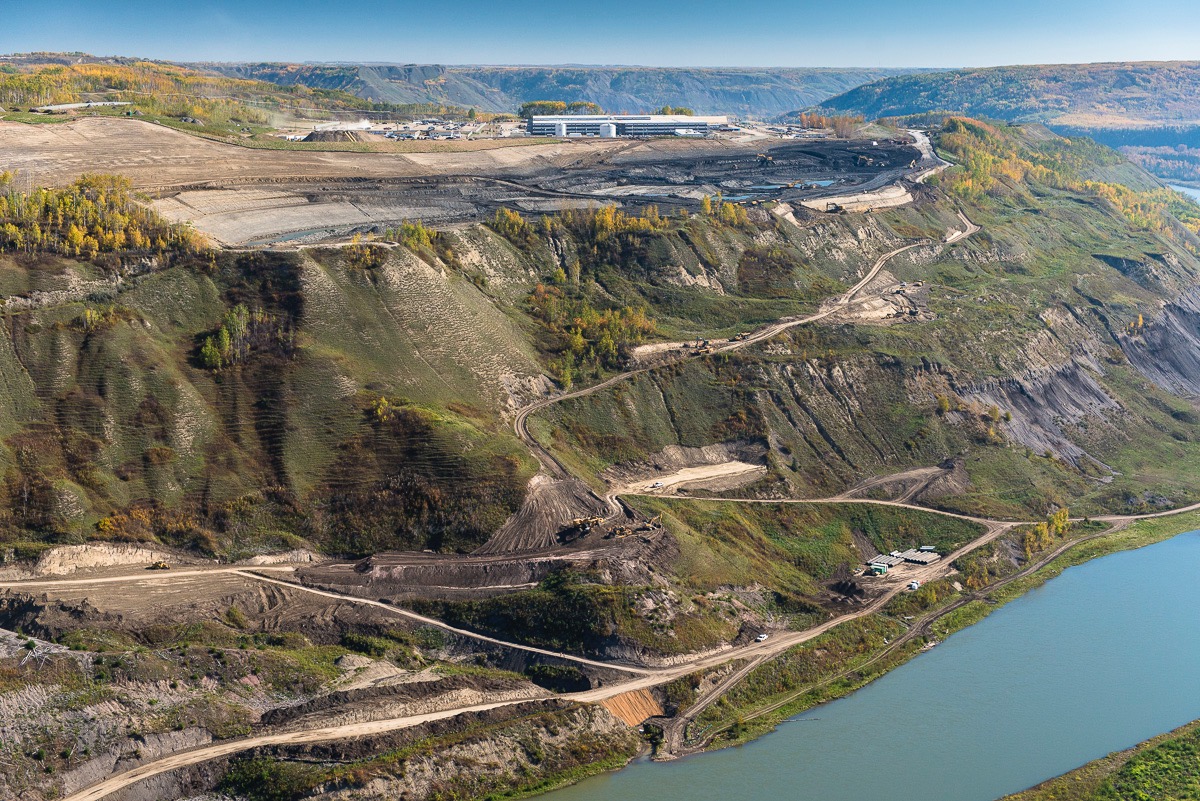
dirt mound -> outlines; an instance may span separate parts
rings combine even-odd
[[[359,143],[369,141],[363,133],[352,131],[339,130],[341,131],[314,131],[305,136],[302,141],[307,142],[350,142]]]
[[[366,597],[388,596],[395,598],[428,597],[454,597],[464,593],[474,598],[481,593],[508,592],[533,586],[547,575],[570,564],[568,560],[559,557],[499,559],[481,559],[469,557],[445,557],[428,554],[400,553],[375,554],[357,563],[352,571],[345,570],[345,565],[334,564],[302,569],[297,575],[305,584],[322,587],[335,587],[339,591]]]
[[[738,461],[753,464],[765,464],[767,447],[764,442],[739,440],[696,447],[671,445],[643,460],[622,463],[606,469],[602,475],[603,479],[613,486],[627,485],[675,473],[690,468],[717,465]]]
[[[563,481],[540,475],[534,477],[521,508],[499,530],[492,538],[474,553],[481,554],[500,554],[543,549],[557,544],[559,532],[563,529],[565,522],[580,517],[607,516],[610,510],[607,504],[582,482],[574,479]]]

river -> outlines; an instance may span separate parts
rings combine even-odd
[[[1200,717],[1200,532],[1192,532],[1146,548],[1107,556],[1071,569],[846,698],[809,711],[782,724],[778,730],[746,745],[663,764],[641,761],[621,771],[592,778],[547,796],[551,801],[729,801],[733,799],[808,801],[863,801],[877,797],[897,801],[993,801]]]
[[[1200,189],[1176,185],[1170,185],[1170,188],[1189,196],[1199,202],[1200,202]]]

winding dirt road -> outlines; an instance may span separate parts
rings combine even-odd
[[[699,670],[717,667],[737,659],[748,662],[718,686],[722,692],[762,662],[825,633],[843,623],[872,614],[905,589],[901,582],[859,609],[833,618],[805,631],[778,633],[766,641],[695,655],[669,667],[646,668],[599,661],[518,644],[455,628],[436,620],[376,601],[324,590],[318,590],[262,575],[261,569],[228,568],[223,570],[259,581],[275,584],[345,602],[368,605],[476,640],[631,674],[631,679],[560,697],[586,703],[598,702],[632,690],[650,688]],[[475,705],[404,717],[257,736],[221,742],[173,754],[110,777],[65,797],[64,801],[96,801],[146,778],[260,746],[312,743],[390,732],[470,712],[483,711],[528,702],[524,700]],[[926,582],[951,572],[953,561],[1006,533],[1023,521],[1001,521],[935,510],[900,501],[837,497],[825,499],[785,500],[712,499],[743,503],[808,503],[873,504],[943,515],[985,526],[985,532],[934,564],[906,570],[905,579]],[[899,247],[879,257],[862,280],[814,314],[765,326],[742,340],[721,345],[715,352],[729,352],[769,339],[789,329],[824,319],[848,305],[876,276],[888,261],[911,249],[932,243],[922,240]],[[552,476],[565,479],[572,477],[566,467],[534,438],[528,428],[529,416],[560,401],[587,396],[652,369],[647,367],[620,374],[598,384],[537,401],[520,409],[513,420],[513,429]],[[13,588],[83,583],[148,580],[144,573],[99,579],[68,579],[53,581],[5,582],[0,586]],[[1185,508],[1142,515],[1115,515],[1092,518],[1121,526],[1138,519],[1163,517],[1200,509],[1200,503]],[[959,213],[966,230],[947,236],[946,244],[963,240],[981,229]],[[186,571],[154,578],[165,581],[203,571]],[[615,514],[624,514],[613,493],[607,499]]]

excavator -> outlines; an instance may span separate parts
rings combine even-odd
[[[604,521],[603,517],[596,516],[575,518],[562,525],[559,535],[560,541],[567,542],[589,534],[593,527],[600,524]]]
[[[149,565],[146,569],[149,570],[170,570],[170,564],[163,560],[158,560]]]
[[[642,523],[633,530],[635,532],[648,532],[657,530],[662,527],[661,524],[661,513],[653,518]]]

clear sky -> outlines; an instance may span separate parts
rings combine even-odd
[[[734,0],[409,0],[290,0],[0,0],[0,52],[70,51],[179,60],[375,61],[457,64],[608,64],[746,66],[960,66],[1126,60],[1200,60],[1200,9],[1196,0],[783,0],[756,3]]]

